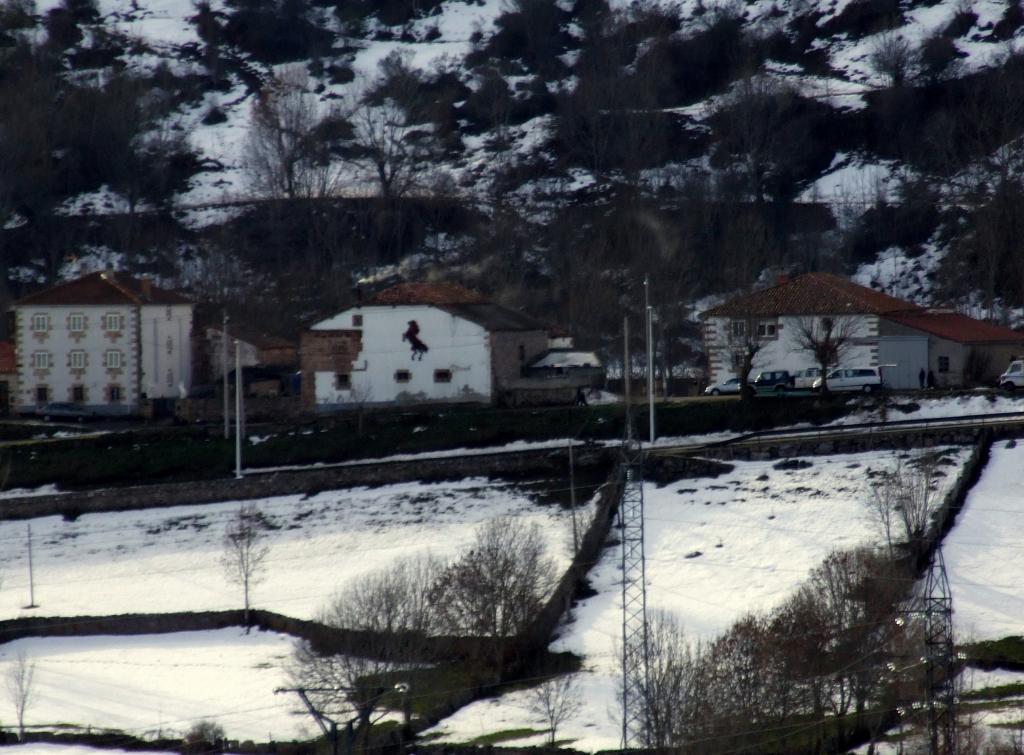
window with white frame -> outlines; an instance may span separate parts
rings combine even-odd
[[[83,350],[74,350],[69,353],[69,366],[73,369],[85,369],[87,366],[87,352]]]
[[[745,336],[746,332],[746,322],[743,320],[732,320],[730,325],[731,329],[731,335],[736,338],[741,338]]]
[[[124,329],[124,315],[121,313],[107,313],[103,315],[102,322],[103,329],[106,331],[117,332]]]
[[[34,313],[31,318],[31,330],[34,332],[46,332],[50,330],[50,318],[48,314],[44,313]]]
[[[123,367],[123,353],[118,350],[109,350],[104,353],[104,367],[110,369],[119,369]]]
[[[32,365],[34,369],[48,369],[52,367],[53,360],[51,352],[46,351],[36,351],[32,353]]]
[[[757,327],[757,333],[759,338],[775,338],[777,335],[777,321],[763,320],[758,322]]]
[[[68,328],[71,333],[83,333],[85,330],[85,315],[81,313],[72,313],[68,319]]]

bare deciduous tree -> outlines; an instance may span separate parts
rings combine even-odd
[[[803,317],[798,319],[795,325],[796,332],[794,338],[797,348],[810,354],[821,370],[821,395],[828,395],[829,391],[827,380],[829,370],[841,362],[853,345],[860,332],[859,323],[854,317],[842,315],[819,317]]]
[[[529,710],[532,714],[543,718],[549,727],[548,744],[553,747],[556,745],[558,728],[581,710],[583,704],[582,693],[575,674],[565,674],[553,678],[531,689],[528,695],[527,702]]]
[[[734,317],[726,319],[722,324],[723,331],[717,334],[718,348],[729,361],[739,380],[741,399],[748,400],[752,394],[752,390],[748,385],[755,358],[767,342],[759,336],[757,330],[758,322],[756,317]]]
[[[336,113],[322,114],[316,96],[307,91],[308,81],[305,73],[299,69],[289,69],[278,75],[262,89],[254,103],[252,121],[246,146],[245,165],[254,187],[266,197],[290,199],[324,197],[333,190],[338,179],[336,167],[331,161],[327,143],[318,132],[325,122],[337,117]]]
[[[932,512],[934,494],[935,472],[934,458],[930,456],[920,456],[906,464],[899,462],[893,471],[881,473],[879,482],[873,486],[872,497],[868,504],[871,516],[878,524],[886,539],[891,557],[894,549],[893,529],[898,529],[903,542],[912,553],[917,554],[924,541]]]
[[[349,715],[354,720],[352,734],[355,746],[365,745],[376,714],[399,679],[394,674],[416,662],[417,651],[424,637],[431,633],[435,622],[435,614],[429,598],[431,588],[444,564],[430,556],[398,562],[388,569],[365,575],[338,592],[319,616],[319,621],[329,627],[358,632],[358,646],[339,653],[303,641],[296,644],[288,672],[295,685],[310,690],[309,695],[318,708],[334,716]]]
[[[240,507],[228,523],[223,538],[223,552],[221,561],[229,579],[243,588],[244,620],[248,632],[249,622],[251,588],[263,577],[262,572],[269,553],[269,546],[265,541],[266,534],[263,529],[263,515],[255,504],[248,503]]]
[[[699,686],[701,648],[693,649],[675,615],[662,611],[652,611],[649,616],[647,637],[649,662],[643,703],[647,722],[646,743],[657,751],[663,751],[680,745],[696,735],[694,727],[703,696]]]
[[[486,523],[478,530],[472,548],[446,568],[435,586],[431,596],[445,628],[450,632],[492,638],[513,638],[523,632],[540,610],[557,581],[554,562],[547,556],[544,536],[538,524],[528,525],[512,517],[499,517]]]
[[[15,657],[12,665],[7,672],[6,685],[9,698],[14,708],[18,725],[19,740],[24,741],[25,731],[25,714],[33,699],[33,688],[35,665],[24,649],[19,649]]]

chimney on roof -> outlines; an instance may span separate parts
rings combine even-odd
[[[776,285],[780,286],[786,284],[790,282],[790,278],[789,274],[785,273],[779,273],[776,278]]]
[[[360,285],[356,285],[354,289],[355,301],[355,306],[361,307],[363,303],[363,293]]]
[[[152,280],[148,277],[141,277],[140,280],[140,287],[142,296],[147,299],[151,298],[152,292]]]

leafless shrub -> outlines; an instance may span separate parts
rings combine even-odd
[[[903,86],[914,74],[915,52],[910,44],[902,35],[892,32],[885,32],[880,34],[873,47],[869,56],[870,63],[875,72],[884,77],[889,86],[894,87]]]
[[[549,680],[531,689],[528,694],[527,704],[531,713],[544,719],[548,726],[549,733],[548,744],[554,748],[557,738],[557,730],[561,725],[580,711],[583,705],[582,694],[577,678],[574,674],[565,674]]]

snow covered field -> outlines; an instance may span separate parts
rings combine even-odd
[[[26,713],[26,726],[71,723],[82,727],[113,728],[138,737],[183,735],[198,720],[208,720],[222,725],[228,738],[257,741],[302,739],[312,734],[312,722],[292,695],[275,695],[273,690],[287,683],[282,666],[291,652],[292,638],[280,634],[257,632],[246,635],[240,628],[215,631],[133,637],[29,638],[0,646],[0,676],[6,677],[7,669],[20,651],[36,663],[32,701]],[[0,707],[5,721],[12,721],[12,713]]]
[[[312,618],[345,580],[384,567],[398,557],[429,551],[440,556],[452,555],[470,543],[478,525],[499,515],[513,515],[541,525],[560,568],[568,564],[569,512],[556,506],[536,506],[523,488],[478,477],[455,482],[431,484],[412,483],[271,498],[254,502],[277,529],[267,532],[270,551],[264,580],[254,587],[253,605],[301,618]],[[25,522],[0,521],[0,619],[28,615],[106,615],[130,612],[161,612],[241,608],[241,590],[226,580],[220,561],[225,523],[238,507],[228,503],[82,516],[72,523],[53,516],[31,522],[34,546],[35,600],[39,608],[28,611],[28,571]]]
[[[993,446],[990,459],[981,478],[970,493],[953,529],[945,540],[944,553],[953,596],[954,624],[960,641],[995,639],[1011,635],[1024,634],[1024,561],[1021,557],[1024,546],[1024,511],[1021,495],[1022,469],[1024,465],[1024,444],[1010,449],[1005,442]]]
[[[846,549],[878,540],[877,530],[868,517],[864,503],[870,494],[871,472],[892,469],[899,457],[890,451],[814,458],[808,468],[792,470],[775,469],[772,462],[737,462],[734,471],[714,479],[684,480],[659,488],[649,484],[645,488],[648,607],[672,611],[695,639],[712,639],[745,613],[768,610],[782,603],[832,549]],[[585,657],[585,671],[579,674],[585,709],[560,729],[559,738],[573,739],[576,749],[593,750],[618,747],[620,736],[616,699],[617,660],[614,646],[621,633],[620,549],[611,547],[591,574],[591,584],[599,593],[579,604],[552,651],[568,650]],[[464,741],[492,732],[520,728],[544,729],[544,724],[526,709],[527,692],[514,692],[497,699],[477,702],[459,711],[433,729],[449,741]],[[955,464],[944,467],[936,502],[942,498],[969,454],[967,449],[950,449],[946,454]],[[544,734],[536,734],[515,744],[540,744]]]

